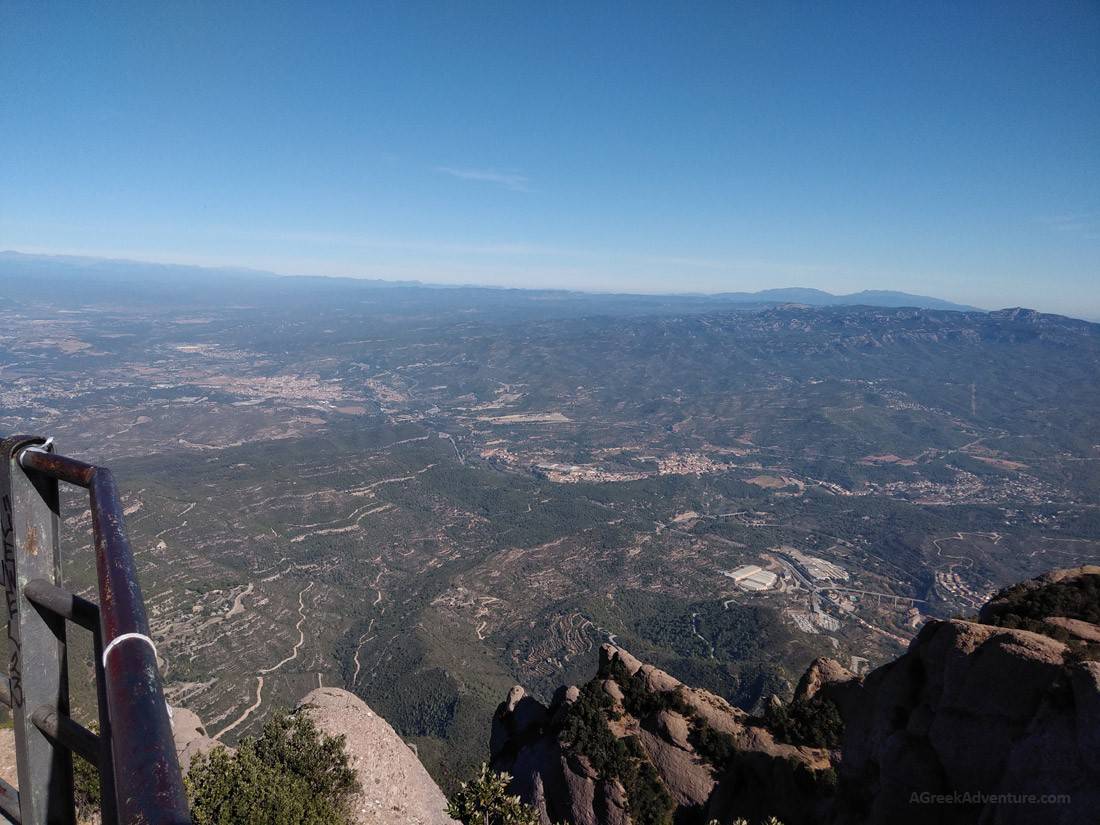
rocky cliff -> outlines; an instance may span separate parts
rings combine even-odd
[[[734,812],[755,817],[774,813],[790,823],[806,821],[819,806],[818,786],[833,783],[832,764],[828,750],[779,741],[772,732],[714,694],[685,686],[662,670],[642,663],[623,650],[606,644],[601,650],[598,676],[582,688],[570,687],[561,691],[547,708],[516,687],[496,712],[491,741],[494,767],[514,775],[513,791],[538,808],[544,822],[566,821],[581,825],[707,821]]]
[[[456,825],[446,814],[447,800],[412,750],[383,718],[374,713],[361,699],[344,690],[333,688],[318,688],[307,695],[299,705],[297,712],[309,715],[321,731],[331,735],[344,734],[350,764],[357,774],[361,789],[353,809],[359,822],[374,825]]]
[[[887,823],[891,825],[1007,825],[1100,823],[1100,565],[1054,572],[1002,591],[973,618],[930,621],[921,628],[904,655],[859,678],[831,659],[816,659],[801,678],[789,703],[774,697],[762,716],[753,716],[709,692],[686,685],[613,645],[602,646],[596,678],[583,685],[562,687],[547,705],[515,686],[494,714],[490,742],[493,768],[512,774],[512,790],[536,808],[542,822],[584,825],[728,825],[740,817],[756,823],[774,815],[788,825]],[[352,806],[356,822],[384,825],[457,825],[445,815],[446,799],[412,751],[390,725],[353,694],[331,687],[310,692],[294,712],[308,715],[323,733],[346,736],[346,751],[361,788]],[[217,747],[195,714],[177,707],[171,716],[177,749],[184,771],[195,756]],[[10,736],[0,743],[0,758],[13,752]],[[0,773],[12,772],[11,760],[0,759]]]
[[[374,713],[366,703],[347,691],[334,688],[318,688],[304,697],[294,712],[309,715],[319,730],[329,735],[344,735],[349,764],[355,772],[360,789],[352,805],[353,821],[367,825],[458,825],[445,814],[447,800],[412,750],[383,718]],[[186,772],[195,756],[223,745],[208,737],[201,721],[193,712],[180,708],[172,708],[172,723],[177,752],[182,769]]]
[[[776,816],[788,823],[922,823],[1010,825],[1038,822],[1076,825],[1100,820],[1100,566],[1057,572],[999,594],[973,621],[951,620],[927,622],[904,655],[859,679],[827,658],[812,663],[788,705],[775,701],[763,718],[754,718],[710,693],[692,688],[610,644],[602,647],[597,677],[582,687],[562,688],[547,707],[514,687],[494,718],[491,745],[494,767],[514,775],[513,790],[538,808],[543,823],[564,820],[578,825],[683,824]]]

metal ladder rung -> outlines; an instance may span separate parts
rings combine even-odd
[[[7,821],[19,824],[20,822],[19,794],[17,789],[5,781],[0,778],[0,813]]]
[[[23,593],[30,602],[99,635],[99,609],[97,605],[77,595],[63,589],[44,579],[34,579],[24,586]]]
[[[191,821],[142,596],[130,545],[123,528],[124,512],[111,470],[52,453],[52,441],[29,435],[0,438],[0,565],[7,604],[9,640],[8,679],[0,681],[0,702],[11,703],[15,731],[19,789],[0,786],[0,818],[32,825],[75,825],[72,759],[74,754],[99,767],[103,822],[108,825],[190,825]],[[59,481],[87,490],[96,563],[99,605],[62,588]],[[98,736],[69,717],[67,624],[92,631],[96,690],[100,730]],[[114,643],[136,637],[150,641],[149,645]]]
[[[33,713],[31,718],[36,728],[55,744],[59,743],[83,758],[93,765],[100,765],[100,742],[99,737],[66,715],[59,713],[55,707],[48,705],[41,705]]]

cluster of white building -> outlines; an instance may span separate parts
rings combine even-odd
[[[778,578],[776,574],[764,569],[757,565],[750,564],[741,566],[733,570],[724,572],[724,575],[734,580],[736,584],[744,590],[756,592],[770,589],[775,586]]]

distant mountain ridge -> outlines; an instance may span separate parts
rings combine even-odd
[[[210,267],[79,256],[29,254],[6,249],[0,252],[0,283],[10,283],[22,277],[70,282],[78,278],[86,284],[127,285],[142,284],[152,289],[165,285],[178,289],[188,285],[205,287],[265,287],[277,278],[282,286],[313,284],[331,289],[343,285],[365,288],[405,287],[429,289],[480,290],[493,293],[519,292],[532,294],[587,295],[605,300],[621,296],[654,303],[665,300],[692,302],[695,306],[800,304],[812,306],[842,306],[907,307],[965,312],[985,312],[978,308],[933,297],[888,290],[870,290],[840,295],[813,288],[789,287],[768,289],[756,292],[730,292],[699,294],[670,293],[646,295],[631,293],[590,292],[539,288],[517,289],[471,285],[444,285],[417,281],[278,274],[270,271],[230,267]]]
[[[858,292],[838,295],[814,288],[789,287],[769,289],[756,292],[717,293],[711,297],[736,302],[797,303],[818,306],[860,305],[883,307],[909,307],[970,312],[986,311],[973,306],[958,304],[938,298],[888,290],[865,290]]]

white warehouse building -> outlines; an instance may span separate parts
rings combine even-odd
[[[749,564],[741,566],[731,571],[725,572],[724,575],[733,579],[738,586],[745,590],[752,591],[762,591],[772,588],[777,580],[777,575],[756,565]]]

